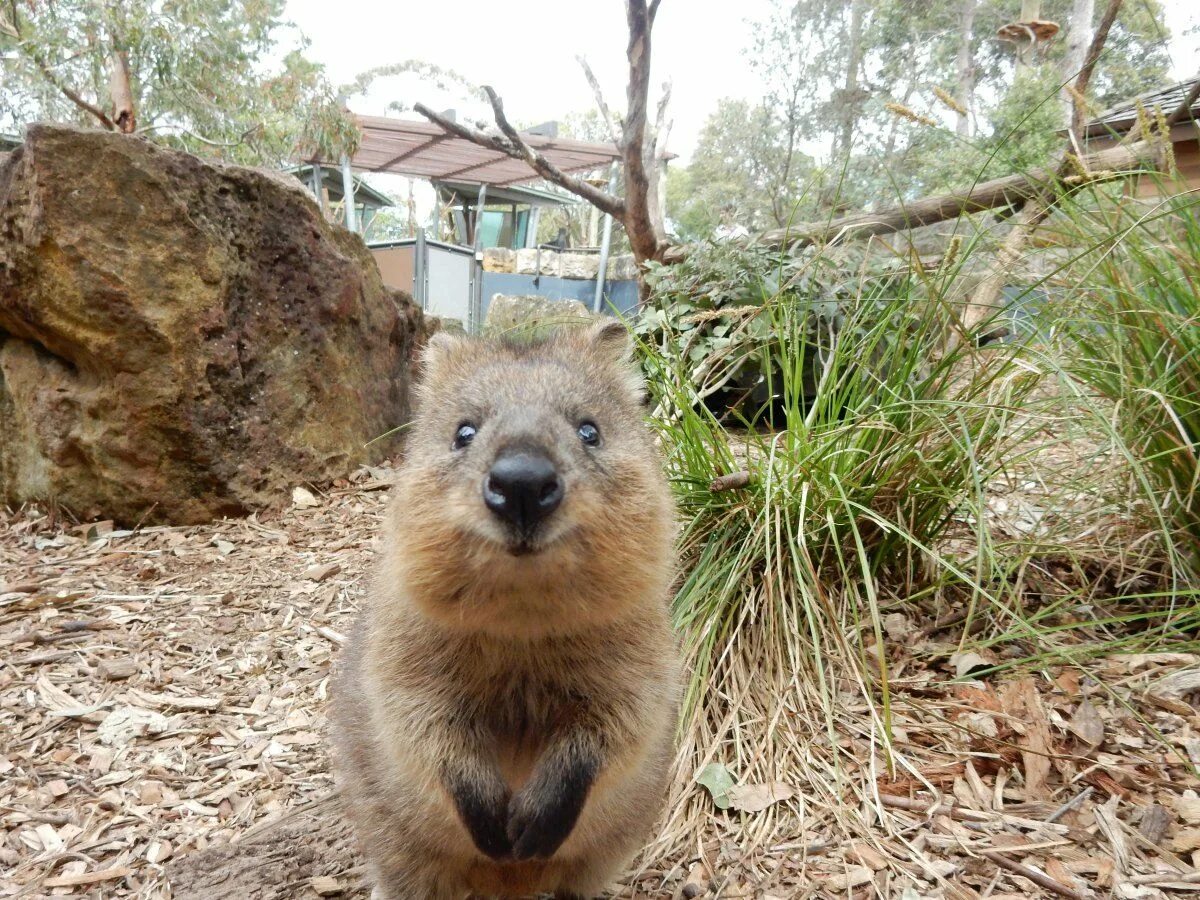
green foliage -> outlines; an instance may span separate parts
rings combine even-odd
[[[723,226],[739,225],[753,232],[787,224],[798,213],[797,204],[803,204],[804,186],[813,173],[813,159],[789,146],[780,126],[766,106],[754,106],[744,100],[723,99],[702,129],[690,165],[668,182],[667,203],[680,238],[701,239],[717,232]]]
[[[991,134],[982,141],[982,150],[989,158],[989,165],[983,177],[997,177],[1015,172],[1026,171],[1049,164],[1056,151],[1061,150],[1064,141],[1058,131],[1063,126],[1061,108],[1058,103],[1059,77],[1057,70],[1048,65],[1025,68],[1016,74],[1012,87],[990,115]]]
[[[127,52],[139,132],[194,152],[249,163],[280,163],[303,152],[324,151],[328,156],[355,145],[357,132],[319,66],[305,58],[300,48],[290,51],[273,67],[261,63],[278,52],[285,27],[282,0],[157,0],[145,3],[99,3],[88,0],[62,0],[54,3],[20,0],[3,13],[8,28],[0,29],[0,63],[3,67],[4,92],[0,92],[0,129],[17,130],[25,121],[46,120],[97,126],[100,120],[68,97],[68,91],[106,114],[112,112],[109,97],[109,57],[117,49]]]
[[[1068,232],[1077,242],[1099,233],[1114,236],[1083,257],[1066,278],[1082,273],[1086,286],[1068,311],[1071,374],[1115,406],[1121,438],[1144,465],[1160,510],[1168,520],[1174,545],[1196,579],[1200,579],[1200,220],[1196,198],[1181,194],[1153,210],[1127,201],[1090,210],[1074,206]]]
[[[1066,40],[1061,37],[1042,49],[1030,68],[1017,68],[1014,47],[994,38],[999,27],[1015,19],[1020,6],[1009,0],[979,0],[973,4],[974,24],[968,37],[961,28],[963,2],[913,3],[908,0],[877,0],[859,5],[863,15],[857,92],[846,96],[845,83],[852,57],[850,11],[856,0],[777,0],[756,29],[750,57],[764,88],[760,104],[722,101],[709,119],[692,165],[674,174],[668,188],[668,212],[681,237],[701,240],[735,224],[751,232],[817,217],[813,209],[863,209],[968,186],[979,177],[998,177],[1046,163],[1063,141],[1055,134],[1065,125],[1061,86],[1077,73],[1065,71]],[[1168,35],[1161,0],[1124,4],[1092,79],[1089,95],[1093,112],[1163,83],[1169,67],[1164,45]],[[1090,33],[1096,23],[1071,23],[1072,0],[1044,0],[1041,17]],[[848,163],[835,137],[850,115],[855,142]],[[802,151],[829,146],[830,171],[817,172]],[[945,95],[967,101],[965,118],[944,101]],[[899,106],[929,121],[920,124],[895,111]],[[958,54],[965,49],[968,63],[964,73]],[[1096,3],[1097,21],[1106,4]]]
[[[820,670],[826,653],[854,659],[862,652],[844,641],[860,616],[864,630],[879,626],[882,585],[911,597],[934,583],[955,583],[963,593],[988,592],[991,573],[981,555],[977,572],[939,550],[955,523],[980,516],[987,483],[1021,456],[1028,430],[1013,417],[1038,380],[1033,370],[1019,366],[1021,348],[1014,344],[992,352],[987,366],[971,366],[968,345],[947,350],[945,282],[904,270],[860,278],[857,268],[819,254],[784,264],[756,251],[739,262],[737,250],[722,247],[679,279],[657,273],[654,325],[642,333],[648,377],[665,452],[686,526],[683,545],[689,571],[676,598],[677,623],[691,640],[697,690],[750,621],[780,644],[773,650],[807,672]],[[775,419],[765,409],[736,425],[722,422],[703,402],[730,370],[756,362],[768,383]],[[690,334],[716,320],[729,325],[724,352],[716,331],[707,339],[724,357],[717,365],[698,360]],[[714,478],[739,469],[749,472],[749,485],[738,491],[713,491]],[[731,315],[697,316],[682,299],[698,290],[693,306]]]
[[[646,278],[652,297],[633,328],[640,339],[690,366],[688,378],[696,387],[696,398],[723,417],[728,413],[745,422],[773,419],[785,348],[762,307],[774,298],[784,304],[803,305],[808,311],[806,341],[809,376],[805,389],[810,397],[815,390],[815,364],[818,352],[828,346],[827,334],[839,322],[840,302],[846,295],[845,287],[835,283],[841,273],[828,255],[804,260],[757,245],[712,242],[694,246],[684,261],[676,265],[649,264]]]

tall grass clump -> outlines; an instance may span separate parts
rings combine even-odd
[[[695,251],[685,265],[652,272],[656,301],[639,325],[655,414],[683,519],[684,579],[675,598],[674,614],[687,647],[691,677],[686,700],[689,727],[684,751],[696,766],[717,759],[747,781],[795,780],[799,772],[833,809],[845,801],[839,754],[848,733],[887,745],[891,717],[884,638],[889,613],[949,590],[969,614],[981,604],[1004,601],[998,594],[985,509],[988,483],[1025,452],[1024,401],[1038,379],[1016,343],[979,349],[947,327],[955,318],[946,301],[955,275],[906,264],[855,265],[820,251],[797,257],[719,245]],[[972,553],[947,553],[947,539],[964,528],[974,534]],[[769,835],[783,806],[755,819],[752,826]],[[719,479],[735,472],[742,486],[725,490]]]
[[[1187,194],[1152,201],[1108,203],[1087,211],[1069,210],[1067,230],[1080,243],[1101,233],[1107,238],[1071,268],[1079,286],[1067,315],[1066,369],[1082,384],[1111,405],[1114,427],[1133,455],[1149,487],[1178,566],[1192,587],[1200,586],[1200,217],[1200,197]]]

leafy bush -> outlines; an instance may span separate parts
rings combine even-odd
[[[885,343],[901,339],[910,326],[902,320],[913,318],[904,307],[889,308],[890,297],[904,289],[896,273],[898,262],[877,263],[868,277],[857,274],[862,260],[845,251],[806,251],[795,255],[752,244],[727,242],[696,245],[683,262],[675,266],[651,265],[647,276],[652,292],[651,303],[635,323],[635,334],[660,352],[677,358],[687,371],[679,373],[695,386],[696,399],[721,418],[751,426],[781,427],[784,411],[806,412],[816,400],[823,363],[836,345],[837,335],[853,319],[853,327],[864,328],[868,320],[890,320],[892,328],[879,338]],[[803,309],[803,315],[789,324],[792,330],[782,335],[768,309]],[[793,396],[784,397],[785,371],[801,379],[789,388]],[[872,293],[870,299],[863,299],[864,288]],[[851,303],[858,313],[847,316]]]

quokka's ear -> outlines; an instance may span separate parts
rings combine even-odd
[[[437,331],[429,338],[421,352],[420,361],[420,367],[423,377],[427,379],[431,373],[450,363],[457,351],[465,345],[468,340],[464,337],[443,331]]]
[[[633,342],[630,332],[624,324],[618,321],[609,320],[593,325],[588,336],[588,344],[601,357],[611,361],[624,364],[629,362],[633,355]]]

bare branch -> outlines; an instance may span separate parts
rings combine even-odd
[[[625,205],[620,199],[574,176],[564,173],[538,152],[526,144],[504,115],[503,104],[492,88],[484,86],[484,90],[491,102],[498,126],[505,136],[492,135],[470,126],[455,122],[419,103],[414,105],[414,110],[450,133],[483,147],[526,162],[537,174],[579,196],[616,218],[623,218],[625,214]]]
[[[78,107],[94,116],[109,130],[116,130],[115,124],[102,110],[85,100],[76,92],[62,82],[40,55],[24,44],[15,0],[11,4],[11,33],[18,38],[18,50],[35,64],[49,83]]]
[[[471,126],[454,121],[432,110],[420,102],[413,104],[413,110],[441,127],[446,131],[481,146],[513,156],[513,150],[507,141],[498,136],[489,134]]]
[[[104,127],[110,130],[116,130],[116,126],[109,116],[100,109],[82,98],[78,93],[62,82],[41,57],[31,51],[25,50],[26,55],[34,62],[48,82],[78,107],[97,118]]]
[[[1191,118],[1191,110],[1200,97],[1200,78],[1193,85],[1179,106],[1167,117],[1166,122],[1167,126],[1172,126],[1188,118]]]
[[[576,59],[582,67],[585,77],[593,92],[594,98],[601,116],[609,130],[610,137],[616,145],[620,146],[620,131],[618,119],[613,115],[605,100],[597,78],[586,59],[581,55],[577,55]]]
[[[1123,4],[1123,0],[1111,0],[1094,33],[1086,54],[1084,63],[1074,83],[1074,91],[1076,98],[1085,96],[1091,78],[1107,40],[1108,35]],[[1084,111],[1078,101],[1072,104],[1072,119],[1070,133],[1078,140],[1081,136],[1084,118]]]

